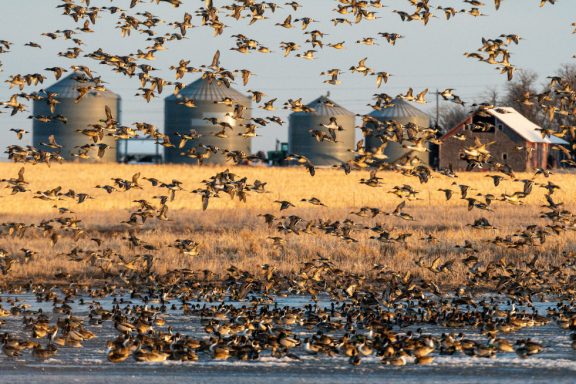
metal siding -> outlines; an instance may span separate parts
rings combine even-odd
[[[325,97],[321,97],[306,105],[314,110],[314,112],[300,112],[291,114],[289,118],[289,152],[306,156],[315,165],[324,166],[333,165],[353,159],[353,153],[349,151],[353,149],[355,145],[355,115],[346,109],[334,103]],[[328,142],[318,142],[309,132],[310,129],[315,129],[327,132],[327,129],[321,126],[321,124],[329,124],[330,117],[335,117],[337,121],[345,130],[336,132],[336,143]]]
[[[396,98],[390,103],[394,106],[370,113],[370,115],[382,122],[389,121],[394,121],[404,125],[411,123],[423,128],[429,128],[430,124],[430,119],[429,115],[421,111],[404,100],[400,98]],[[383,153],[389,158],[385,161],[393,162],[411,153],[428,165],[430,162],[430,153],[413,152],[413,151],[402,147],[401,143],[389,141]],[[369,135],[365,139],[365,143],[366,149],[373,151],[383,143],[377,136]],[[405,140],[403,144],[410,145],[414,143]]]
[[[193,147],[199,148],[200,152],[204,152],[204,148],[200,148],[200,144],[216,146],[223,150],[227,149],[233,151],[238,150],[251,154],[251,138],[245,138],[237,135],[245,130],[239,124],[246,124],[251,117],[251,99],[235,90],[213,82],[209,84],[206,80],[200,79],[183,89],[180,95],[194,100],[197,106],[193,109],[177,103],[180,99],[173,95],[165,98],[165,126],[164,133],[169,136],[176,148],[165,148],[164,153],[165,163],[175,163],[196,164],[197,160],[179,154],[186,152]],[[205,117],[217,115],[224,117],[227,113],[232,114],[235,108],[221,104],[216,104],[215,101],[221,101],[223,97],[232,97],[236,105],[240,104],[246,107],[244,114],[245,119],[237,120],[232,130],[227,129],[228,138],[220,138],[212,135],[221,129],[217,127],[213,127],[206,123],[196,124],[193,120],[201,121]],[[185,134],[191,130],[195,130],[202,135],[198,140],[187,142],[184,148],[178,149],[179,138],[174,134],[177,132]],[[205,163],[210,164],[226,164],[225,156],[219,153],[210,157]]]
[[[113,117],[119,122],[119,113],[120,97],[109,91],[103,96],[99,93],[85,95],[78,103],[75,103],[75,94],[70,91],[65,91],[64,94],[72,97],[63,97],[60,93],[55,97],[60,103],[56,105],[54,115],[60,114],[68,119],[66,124],[59,121],[53,121],[46,123],[34,120],[32,136],[33,146],[39,149],[54,152],[59,151],[41,145],[40,142],[47,142],[50,135],[54,134],[57,143],[64,147],[59,150],[64,159],[86,162],[116,162],[116,142],[112,136],[105,135],[103,140],[99,143],[109,144],[112,148],[106,151],[102,159],[98,159],[96,155],[98,149],[92,148],[88,153],[91,158],[86,160],[71,156],[71,151],[78,153],[76,147],[94,143],[91,138],[80,133],[75,130],[88,128],[89,124],[98,124],[101,119],[106,120],[105,106],[110,107]],[[50,108],[44,100],[36,100],[33,104],[33,115],[51,115]],[[65,88],[52,86],[46,91],[55,92]]]

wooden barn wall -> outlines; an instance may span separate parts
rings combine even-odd
[[[526,150],[518,150],[514,147],[521,146],[525,147],[527,143],[521,136],[497,119],[495,132],[474,132],[465,130],[462,123],[462,129],[453,132],[464,132],[467,137],[465,141],[461,141],[456,139],[451,136],[446,137],[440,148],[440,168],[448,167],[450,163],[455,170],[465,170],[467,165],[465,161],[460,159],[460,155],[465,148],[474,146],[474,138],[479,138],[482,143],[496,142],[488,147],[494,160],[501,163],[505,163],[511,166],[515,171],[523,171],[528,170],[529,166],[528,159],[528,154]],[[502,130],[498,129],[498,125],[502,125]]]

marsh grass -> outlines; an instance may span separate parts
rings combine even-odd
[[[453,182],[472,186],[469,196],[484,200],[477,193],[491,193],[499,198],[501,194],[522,190],[522,183],[506,179],[496,189],[486,173],[461,173],[456,180],[437,174],[426,184],[420,184],[416,178],[393,172],[379,172],[383,185],[375,188],[360,184],[359,179],[368,176],[368,172],[360,171],[347,175],[334,169],[319,169],[313,178],[303,168],[229,167],[231,172],[252,182],[256,179],[266,182],[266,193],[249,192],[246,204],[223,195],[210,199],[209,210],[203,211],[200,197],[190,191],[202,186],[201,182],[227,168],[168,165],[153,166],[106,164],[96,165],[68,164],[48,166],[40,164],[25,166],[29,192],[11,195],[11,189],[0,189],[0,222],[38,224],[43,220],[61,216],[53,206],[70,208],[74,213],[65,216],[79,219],[85,234],[75,242],[70,231],[62,231],[62,236],[53,247],[39,229],[29,229],[22,238],[9,236],[4,226],[0,240],[0,247],[12,254],[19,254],[22,247],[39,252],[30,263],[15,265],[3,281],[53,280],[56,272],[70,273],[81,282],[98,278],[102,272],[85,262],[70,261],[66,254],[76,247],[90,252],[108,248],[129,258],[145,253],[154,254],[154,270],[161,274],[180,268],[212,271],[221,276],[232,265],[251,272],[259,271],[262,264],[269,264],[286,273],[296,272],[302,264],[319,254],[330,258],[338,268],[355,273],[367,273],[378,263],[401,273],[412,272],[441,282],[460,283],[465,278],[466,270],[462,263],[455,263],[454,271],[437,275],[416,265],[415,260],[423,258],[427,264],[437,257],[448,260],[465,258],[462,251],[454,247],[469,239],[474,244],[480,261],[487,262],[504,256],[510,262],[525,260],[538,252],[546,263],[555,263],[559,254],[575,249],[576,231],[568,231],[559,236],[549,236],[545,244],[535,248],[507,249],[493,245],[489,240],[514,234],[531,224],[546,225],[550,222],[540,217],[546,191],[537,185],[521,207],[495,200],[492,204],[494,212],[467,209],[467,202],[461,199],[458,187]],[[349,244],[341,239],[318,231],[314,234],[280,234],[256,215],[267,212],[279,216],[297,215],[306,220],[328,219],[332,221],[350,219],[364,226],[385,225],[395,233],[412,232],[406,244],[382,244],[369,238],[371,231],[355,231],[352,235],[358,242]],[[176,199],[169,203],[168,222],[151,218],[143,225],[134,228],[120,222],[127,219],[137,206],[134,200],[145,199],[158,207],[155,196],[168,193],[166,189],[152,186],[141,177],[153,177],[166,182],[176,179],[182,182],[185,191],[176,192]],[[375,207],[390,212],[403,200],[389,192],[395,185],[410,184],[419,191],[417,200],[408,201],[405,210],[417,219],[411,223],[392,216],[379,215],[375,218],[362,218],[349,213],[363,206]],[[555,202],[564,202],[564,209],[573,211],[576,201],[576,174],[553,174],[549,179],[537,176],[536,183],[545,183],[549,180],[562,187],[554,195]],[[80,205],[70,199],[48,201],[32,198],[35,192],[51,189],[58,186],[94,196]],[[129,180],[136,171],[141,173],[140,183],[143,188],[108,194],[95,185],[113,185],[113,176]],[[170,245],[177,239],[192,239],[200,243],[200,255],[193,257],[184,255]],[[158,250],[132,249],[124,238],[130,230]],[[21,164],[0,164],[0,179],[16,177]],[[479,217],[486,217],[497,230],[476,230],[466,226]],[[267,236],[283,236],[287,242],[283,249],[273,248]],[[297,207],[280,212],[275,200],[289,200]],[[315,196],[328,207],[317,207],[299,200]],[[448,202],[438,188],[451,188],[455,193]],[[430,234],[437,238],[437,242],[431,243],[421,240]],[[533,174],[518,174],[517,179],[531,178]],[[91,238],[100,238],[103,242],[100,248]]]

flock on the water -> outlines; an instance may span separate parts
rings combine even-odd
[[[576,349],[576,307],[574,303],[574,278],[566,272],[575,269],[575,253],[563,253],[559,265],[551,266],[539,262],[537,257],[515,265],[502,259],[491,263],[484,269],[477,268],[472,245],[464,244],[462,248],[464,258],[461,262],[469,266],[467,283],[461,287],[444,289],[430,281],[407,273],[402,275],[382,265],[376,265],[364,276],[340,270],[327,258],[319,257],[306,263],[291,277],[277,272],[272,265],[262,265],[260,272],[253,274],[231,266],[219,280],[209,271],[175,270],[163,276],[155,276],[150,269],[127,265],[121,274],[126,284],[91,285],[77,284],[56,288],[32,282],[21,288],[13,287],[10,293],[14,295],[27,291],[34,294],[38,302],[51,304],[52,311],[32,310],[25,300],[9,296],[3,300],[1,312],[3,326],[17,329],[1,334],[4,355],[25,360],[30,356],[42,360],[61,354],[61,360],[70,348],[92,348],[105,342],[98,339],[100,332],[106,335],[106,358],[114,364],[129,360],[141,362],[228,360],[256,360],[267,357],[297,361],[307,358],[346,358],[350,364],[357,365],[364,359],[378,359],[386,365],[431,364],[437,356],[465,356],[481,358],[516,355],[523,358],[541,353],[550,342],[514,336],[515,332],[528,330],[532,327],[555,326],[571,338],[572,348]],[[310,304],[278,305],[279,299],[301,296],[310,298]],[[555,299],[559,304],[550,305],[544,313],[537,311],[534,300]],[[427,267],[439,274],[448,266],[435,264]],[[493,286],[493,294],[478,296]],[[435,328],[438,334],[427,333],[425,328]],[[190,244],[180,244],[185,251]]]
[[[35,165],[57,168],[62,159],[61,146],[53,135],[38,147],[11,144],[6,151],[11,161],[24,164],[17,175],[2,175],[0,183],[11,195],[23,194],[55,205],[59,215],[35,223],[7,222],[0,224],[1,241],[6,245],[13,237],[44,236],[46,243],[54,246],[63,236],[77,241],[87,234],[84,224],[61,201],[81,204],[94,198],[87,188],[97,188],[106,192],[105,198],[128,190],[153,189],[158,192],[152,201],[136,199],[136,208],[120,223],[126,231],[122,240],[131,245],[132,254],[119,254],[104,235],[92,237],[90,248],[73,247],[59,256],[97,268],[108,284],[64,283],[72,277],[66,271],[55,274],[59,284],[10,280],[14,264],[32,262],[43,249],[0,250],[1,284],[4,292],[0,309],[0,339],[5,358],[43,360],[65,355],[68,348],[85,348],[113,328],[114,336],[106,340],[106,357],[113,364],[133,359],[140,361],[259,360],[263,355],[297,361],[308,355],[319,358],[346,358],[353,366],[376,356],[384,365],[432,364],[436,355],[466,355],[485,359],[513,353],[523,358],[545,351],[547,341],[515,336],[515,332],[533,327],[557,325],[576,348],[576,252],[559,248],[554,262],[539,260],[537,249],[549,239],[576,230],[576,217],[554,193],[563,187],[548,180],[553,171],[537,168],[532,175],[518,178],[511,166],[491,155],[490,146],[495,143],[477,139],[460,153],[469,170],[489,170],[494,190],[486,193],[469,193],[474,187],[460,183],[452,167],[436,171],[412,155],[398,163],[387,163],[382,152],[388,142],[395,142],[415,153],[429,151],[428,143],[442,145],[438,129],[391,121],[380,121],[368,115],[360,116],[363,135],[370,135],[377,129],[382,145],[374,151],[367,150],[361,140],[352,151],[354,159],[333,166],[342,171],[342,177],[356,177],[356,170],[370,170],[358,179],[359,188],[378,188],[383,185],[380,171],[392,171],[410,177],[420,185],[435,177],[447,180],[445,187],[435,191],[447,200],[458,198],[481,217],[466,225],[472,237],[475,231],[495,228],[485,216],[498,207],[493,202],[522,206],[535,187],[545,192],[539,224],[520,224],[517,230],[490,242],[504,251],[535,249],[535,257],[510,261],[504,255],[486,263],[472,241],[453,245],[462,258],[422,257],[416,261],[417,270],[446,278],[442,286],[416,273],[398,273],[385,265],[374,265],[364,274],[342,270],[324,254],[294,268],[294,273],[282,273],[274,265],[262,265],[258,273],[240,270],[231,264],[224,274],[178,268],[161,275],[154,269],[156,247],[139,236],[139,228],[145,223],[171,220],[169,207],[174,200],[193,193],[203,210],[209,210],[211,201],[224,195],[242,202],[268,192],[266,180],[252,180],[232,172],[241,172],[243,168],[226,169],[203,181],[201,187],[194,189],[175,179],[168,181],[146,176],[143,170],[129,179],[114,177],[111,182],[86,187],[81,193],[65,186],[37,192],[27,178],[26,168]],[[78,82],[76,103],[81,103],[86,95],[107,91],[97,67],[106,66],[119,75],[135,79],[140,97],[147,102],[167,91],[178,95],[184,84],[179,81],[189,74],[229,87],[239,81],[246,87],[254,74],[248,69],[224,67],[219,52],[210,53],[211,63],[190,67],[190,59],[175,59],[171,78],[159,78],[150,63],[157,53],[193,34],[193,27],[211,28],[218,38],[226,38],[226,24],[271,23],[270,27],[294,30],[304,40],[278,42],[282,55],[313,60],[327,49],[341,50],[348,42],[330,41],[330,37],[321,31],[322,23],[306,15],[306,4],[295,1],[279,4],[254,0],[205,1],[194,11],[184,12],[180,20],[163,20],[153,13],[155,6],[185,7],[181,0],[126,1],[127,10],[111,4],[98,7],[91,0],[62,0],[57,7],[79,25],[74,29],[43,32],[41,39],[62,40],[72,45],[57,56],[71,65],[44,68],[44,73],[2,75],[15,93],[1,104],[10,115],[29,113],[27,101],[45,101],[52,114],[29,115],[30,120],[66,122],[66,116],[55,114],[59,94],[26,90],[44,83],[49,73],[57,80],[70,71]],[[408,248],[408,240],[431,244],[438,241],[433,235],[411,240],[412,233],[384,224],[367,225],[360,218],[393,217],[408,222],[417,221],[417,214],[406,212],[420,192],[411,184],[398,185],[388,192],[401,199],[393,210],[366,206],[354,207],[347,219],[306,219],[290,212],[296,206],[326,206],[318,197],[302,196],[300,201],[283,200],[281,194],[275,202],[279,211],[258,214],[267,225],[278,233],[264,240],[281,252],[287,246],[287,235],[332,236],[349,244],[358,242],[358,233],[368,233],[371,243]],[[462,9],[432,4],[432,0],[407,0],[403,9],[392,9],[401,4],[382,0],[333,0],[334,26],[378,23],[379,13],[393,12],[404,22],[431,23],[456,17],[484,17],[489,5],[477,0],[460,0]],[[540,130],[543,137],[562,137],[568,144],[551,148],[562,152],[564,167],[576,166],[576,79],[551,76],[547,90],[541,93],[526,92],[518,102],[539,107],[550,123]],[[107,106],[104,118],[79,132],[87,137],[78,157],[88,156],[84,149],[95,148],[100,159],[111,146],[102,142],[106,136],[119,140],[141,136],[152,137],[158,145],[173,147],[175,139],[145,121],[121,126]],[[106,52],[102,48],[90,52],[81,39],[100,19],[116,17],[119,36],[144,35],[150,46],[123,55]],[[492,65],[510,81],[518,67],[510,62],[509,48],[523,41],[514,33],[483,39],[481,47],[465,56]],[[348,68],[329,68],[319,74],[322,85],[339,86],[343,81],[340,75],[373,76],[375,89],[384,88],[392,75],[367,56]],[[248,119],[243,132],[234,131],[228,121],[207,118],[214,125],[214,137],[226,137],[229,133],[252,137],[270,122],[285,124],[278,116]],[[277,105],[292,112],[312,112],[297,95],[287,100],[269,99],[262,91],[250,91],[261,110],[272,113]],[[221,152],[232,164],[246,164],[260,159],[251,154],[208,145],[185,155],[200,160]],[[426,104],[428,89],[411,89],[394,96],[377,91],[371,108],[377,110],[389,107],[395,97]],[[239,54],[271,54],[272,49],[245,35],[232,35],[231,49]],[[370,46],[398,43],[412,37],[382,31],[378,36],[365,36],[354,43]],[[341,126],[336,118],[310,133],[327,144],[338,141]],[[198,255],[202,234],[167,245],[192,258]],[[286,160],[302,168],[302,177],[314,177],[319,170],[304,154],[290,153]],[[9,54],[13,44],[42,49],[41,40],[23,43],[0,40],[0,56]],[[42,303],[52,303],[52,312],[33,309],[18,294],[32,294]],[[278,305],[278,297],[304,296],[310,299],[310,305]],[[455,90],[448,88],[438,93],[445,100],[468,106]],[[450,285],[449,275],[457,267],[466,271],[463,285]],[[233,100],[220,101],[234,107],[233,120],[243,120],[245,109]],[[202,330],[193,334],[172,326],[171,321],[183,321]],[[180,132],[178,146],[200,139],[195,132]],[[473,112],[488,115],[486,111],[499,108],[489,103],[472,104]],[[523,6],[552,7],[557,0],[528,1]],[[9,130],[21,141],[29,133],[20,127]],[[519,186],[513,193],[502,189],[502,179]],[[544,312],[536,310],[535,302],[555,302]],[[178,102],[187,108],[196,108],[195,100],[183,98]],[[94,60],[94,66],[74,64],[79,57]],[[473,131],[490,131],[489,123],[469,127]],[[496,12],[507,1],[495,0],[493,3]],[[426,327],[444,330],[432,335]],[[472,332],[482,337],[467,337],[466,332]],[[465,131],[453,140],[465,139]]]

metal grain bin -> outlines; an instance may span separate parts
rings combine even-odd
[[[164,133],[169,136],[175,147],[165,148],[165,163],[197,163],[196,159],[180,154],[189,152],[194,147],[200,154],[207,151],[199,145],[208,145],[220,148],[220,150],[241,151],[251,154],[251,139],[238,135],[245,131],[241,124],[246,124],[251,117],[251,98],[214,80],[210,81],[201,78],[182,89],[178,95],[171,95],[165,99],[165,126]],[[233,129],[226,129],[227,137],[223,138],[213,135],[223,128],[214,125],[206,119],[215,118],[220,122],[227,122]],[[177,134],[189,135],[192,129],[201,135],[197,140],[188,141],[183,148],[177,148],[180,140]],[[203,163],[216,164],[224,164],[226,159],[220,151],[212,156]],[[234,109],[237,104],[245,108],[241,119],[234,119]],[[192,100],[197,107],[190,107],[180,104],[186,100]],[[227,99],[231,103],[224,103]]]
[[[374,111],[369,115],[382,122],[393,121],[405,125],[412,123],[423,129],[430,127],[430,116],[401,98],[396,98],[391,101],[391,106],[378,111]],[[403,148],[401,144],[390,140],[385,148],[384,154],[389,157],[385,160],[392,163],[404,158],[406,155],[416,156],[426,164],[430,164],[430,153],[418,152],[411,151],[411,149]],[[367,150],[373,151],[383,144],[382,140],[375,135],[367,135],[365,142]],[[408,145],[414,144],[404,139],[403,144]]]
[[[50,93],[56,93],[55,98],[58,102],[53,113],[45,99],[35,100],[33,104],[33,115],[38,116],[52,116],[61,115],[66,119],[66,123],[56,119],[44,123],[34,118],[33,123],[33,146],[39,149],[54,152],[61,152],[61,156],[66,160],[76,160],[86,162],[116,162],[116,143],[112,136],[105,135],[99,143],[108,144],[111,148],[107,150],[102,158],[97,157],[97,147],[93,147],[88,151],[89,159],[82,159],[71,155],[71,151],[78,154],[80,146],[94,143],[91,138],[77,131],[88,128],[92,124],[102,124],[99,120],[106,120],[105,106],[109,107],[115,120],[119,122],[121,107],[121,97],[110,90],[100,91],[90,91],[76,103],[76,99],[79,95],[78,88],[95,85],[87,76],[82,73],[75,72],[67,76],[40,93],[43,97]],[[57,143],[63,145],[61,149],[50,148],[40,144],[48,142],[49,135],[54,135]]]
[[[314,110],[311,112],[300,112],[292,113],[289,117],[289,152],[305,156],[310,159],[314,165],[325,166],[332,165],[347,161],[352,159],[354,155],[351,151],[355,146],[355,114],[330,100],[325,96],[321,96],[310,103],[306,106]],[[328,133],[328,129],[321,125],[329,125],[332,117],[336,118],[337,123],[344,129],[336,132],[336,143],[328,141],[318,141],[309,130],[317,130]]]

